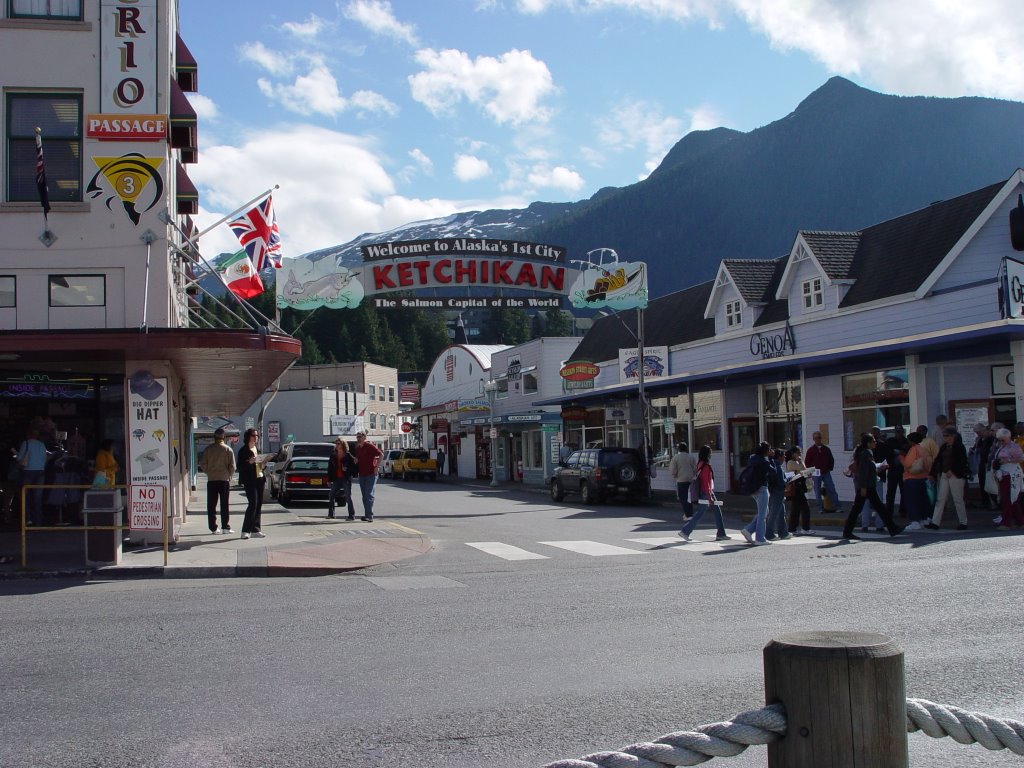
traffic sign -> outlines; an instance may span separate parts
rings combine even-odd
[[[130,529],[135,530],[142,530],[159,531],[163,529],[165,511],[164,506],[164,487],[156,485],[144,485],[132,484],[130,488]]]
[[[401,431],[404,433],[408,433],[412,431],[412,424],[408,422],[403,422],[401,426]]]

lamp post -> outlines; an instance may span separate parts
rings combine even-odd
[[[499,484],[497,480],[496,473],[497,434],[495,426],[495,402],[498,385],[496,381],[485,381],[481,380],[483,386],[483,390],[487,397],[489,404],[489,436],[490,470],[491,476],[490,487],[497,487]]]
[[[613,310],[609,310],[619,321],[636,342],[638,346],[637,353],[638,404],[640,409],[641,425],[641,444],[640,449],[643,460],[650,470],[652,459],[648,452],[649,420],[649,410],[645,390],[644,322],[643,307],[637,307],[637,324],[635,333],[631,330],[619,314]],[[605,312],[599,310],[599,314],[607,316]],[[650,482],[647,487],[650,493]]]

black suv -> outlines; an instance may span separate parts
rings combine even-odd
[[[617,493],[625,494],[631,499],[647,497],[649,482],[649,473],[639,449],[616,447],[581,449],[574,452],[555,469],[550,486],[551,498],[559,503],[567,493],[579,493],[584,504],[596,504]]]

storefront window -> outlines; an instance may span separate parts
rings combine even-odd
[[[721,450],[722,446],[721,434],[722,430],[722,403],[720,391],[693,393],[693,429],[694,439],[691,448],[695,453],[702,445],[708,445],[715,451]]]
[[[626,421],[617,420],[607,422],[605,430],[605,441],[604,445],[608,447],[621,447],[625,446]]]
[[[774,447],[788,448],[797,445],[803,445],[802,426],[802,394],[800,381],[786,381],[762,386],[762,398],[765,433],[765,439]]]
[[[668,398],[655,398],[650,401],[651,429],[651,441],[656,463],[666,465],[676,451],[676,445],[681,442],[689,442],[688,435],[689,417],[688,396],[684,394]]]
[[[543,457],[544,433],[539,430],[535,430],[523,433],[523,440],[525,452],[524,461],[524,467],[539,469],[543,467]]]
[[[538,390],[538,381],[535,373],[522,373],[522,390],[524,394],[535,394]]]
[[[0,276],[0,307],[16,307],[16,278],[12,276]]]
[[[874,426],[889,430],[898,425],[908,429],[910,416],[908,375],[905,368],[842,376],[844,438],[845,450],[853,450],[859,440],[860,435]]]

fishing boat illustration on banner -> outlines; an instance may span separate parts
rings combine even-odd
[[[576,260],[571,263],[581,266],[580,274],[569,289],[569,298],[575,308],[594,308],[607,307],[617,310],[646,307],[648,302],[647,269],[645,262],[620,262],[617,252],[610,248],[599,248],[588,252],[586,260]]]

